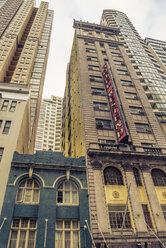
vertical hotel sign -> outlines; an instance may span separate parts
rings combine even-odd
[[[124,120],[124,118],[119,101],[118,95],[117,95],[114,83],[112,79],[110,71],[106,62],[103,67],[103,75],[106,87],[108,98],[112,114],[114,124],[118,140],[118,142],[126,142],[128,139],[128,134],[126,126]]]

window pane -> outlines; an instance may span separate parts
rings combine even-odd
[[[65,221],[65,229],[69,229],[70,227],[71,222],[69,221]]]
[[[19,247],[20,248],[24,248],[25,246],[26,235],[26,231],[21,231],[20,234]]]
[[[73,191],[75,192],[72,192],[72,203],[77,203],[77,192]]]
[[[30,231],[29,234],[28,244],[28,248],[33,248],[34,247],[35,235],[35,231]]]
[[[65,190],[70,189],[70,184],[71,183],[67,182],[65,184]]]
[[[11,226],[15,227],[19,227],[19,219],[14,219],[13,221],[13,225]]]
[[[65,248],[70,248],[71,247],[70,243],[70,239],[71,233],[69,232],[65,232]]]
[[[39,190],[34,190],[33,195],[33,202],[38,202],[39,194]]]
[[[57,228],[61,229],[60,228],[62,229],[63,225],[63,222],[61,221],[57,221],[56,226],[57,224]]]
[[[78,227],[78,221],[73,221],[73,229],[77,229]]]
[[[32,219],[30,221],[30,228],[36,228],[36,220]]]
[[[27,187],[30,187],[31,189],[33,181],[34,180],[30,179],[28,180],[27,181]]]
[[[62,232],[57,231],[56,234],[56,247],[61,248],[62,248]]]
[[[58,193],[58,197],[57,201],[58,203],[62,203],[63,201],[63,196],[62,191],[59,191]]]
[[[75,231],[73,233],[73,248],[78,248],[79,246],[79,240],[78,233],[79,232]]]
[[[65,192],[65,203],[70,203],[70,192],[68,191],[69,192]]]
[[[25,202],[30,202],[31,200],[31,194],[32,190],[30,190],[26,189],[25,192]]]
[[[16,246],[17,235],[17,231],[12,231],[12,234],[11,235],[9,248],[15,248]]]
[[[17,197],[17,201],[20,202],[22,201],[23,191],[23,189],[18,189]]]
[[[27,228],[28,226],[28,219],[22,219],[21,226],[23,228]]]

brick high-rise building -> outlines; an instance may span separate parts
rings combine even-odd
[[[50,150],[58,152],[62,151],[61,150],[61,137],[62,117],[62,106],[63,98],[55,96],[51,96],[51,99],[43,99],[41,103],[39,118],[37,131],[35,145],[35,150]]]
[[[1,190],[0,197],[0,212],[3,199],[14,150],[20,153],[32,153],[34,149],[34,144],[38,119],[41,99],[47,62],[53,15],[53,11],[48,10],[48,2],[41,2],[39,8],[34,7],[34,0],[29,0],[25,1],[21,0],[5,0],[0,9],[0,93],[0,186]]]
[[[151,84],[159,86],[165,82],[165,77],[160,67],[126,16],[120,12],[107,10],[103,12],[101,25],[78,21],[74,21],[75,33],[71,55],[67,70],[67,75],[62,127],[62,147],[66,156],[76,157],[85,156],[86,160],[88,187],[91,228],[93,243],[94,247],[159,247],[166,242],[166,227],[165,223],[166,215],[166,141],[163,130],[156,117],[155,112],[163,113],[163,108],[166,103],[161,94],[152,92]],[[118,29],[116,21],[120,23]],[[128,44],[124,37],[128,38]],[[107,19],[111,20],[110,25]],[[124,27],[123,31],[120,26]]]

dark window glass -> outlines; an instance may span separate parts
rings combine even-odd
[[[12,101],[10,107],[9,111],[14,112],[16,108],[17,101]]]
[[[136,128],[137,132],[141,132],[150,133],[151,131],[151,130],[148,124],[140,123],[135,123]]]
[[[148,227],[152,228],[152,224],[149,211],[148,208],[149,207],[145,204],[142,204],[143,211],[146,223]]]
[[[122,228],[122,224],[123,225],[123,229],[126,229],[131,228],[131,223],[129,210],[127,209],[126,213],[125,211],[125,207],[127,206],[123,205],[108,205],[108,209],[109,215],[110,224],[111,228],[115,229],[119,229]],[[123,223],[123,221],[124,217],[125,219]]]
[[[112,125],[111,120],[96,119],[96,127],[99,129],[112,129]]]
[[[113,167],[107,167],[104,171],[104,172],[105,185],[123,185],[123,178],[121,173],[117,168]]]
[[[5,100],[4,99],[3,104],[1,108],[1,110],[5,111],[5,109],[6,111],[9,103],[9,100]]]
[[[3,133],[4,134],[8,134],[11,124],[11,121],[6,121],[4,126]]]
[[[135,178],[137,186],[142,186],[141,178],[140,177],[139,170],[137,168],[133,168],[133,171]]]
[[[166,186],[166,175],[162,170],[158,169],[153,169],[151,172],[152,178],[155,186]]]

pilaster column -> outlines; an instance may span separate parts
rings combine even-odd
[[[142,208],[140,201],[139,194],[138,192],[136,183],[132,168],[129,163],[127,163],[123,164],[123,165],[125,176],[127,189],[131,183],[129,195],[129,197],[133,219],[135,227],[136,233],[142,233],[147,232],[147,228],[145,223],[144,216]]]
[[[166,232],[166,226],[164,217],[162,211],[161,207],[158,200],[151,174],[150,166],[149,166],[145,164],[141,164],[142,174],[142,175],[144,182],[145,188],[149,202],[149,205],[151,209],[153,220],[153,222],[158,233],[159,232]]]
[[[95,190],[96,206],[96,220],[98,224],[99,232],[108,233],[110,233],[111,232],[110,227],[108,214],[108,210],[107,208],[105,194],[104,181],[103,179],[101,167],[98,161],[92,161],[92,165],[94,173],[94,186]]]

